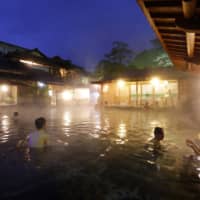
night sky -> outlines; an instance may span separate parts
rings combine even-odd
[[[53,56],[58,55],[65,59],[71,59],[76,64],[87,67],[87,69],[92,69],[96,64],[111,48],[112,41],[124,41],[128,43],[133,50],[139,51],[150,47],[150,40],[154,38],[154,34],[147,21],[135,0],[36,0],[32,1],[26,0],[7,0],[1,2],[0,22],[1,26],[0,31],[0,40],[29,48],[38,48],[48,56]]]

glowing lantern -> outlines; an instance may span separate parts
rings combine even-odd
[[[63,100],[69,101],[72,100],[73,96],[71,91],[67,91],[67,90],[63,92],[62,95]]]
[[[50,90],[49,89],[48,94],[51,98],[53,96],[53,92],[54,91]]]
[[[153,78],[152,78],[150,82],[152,85],[152,86],[157,87],[160,85],[160,79],[156,77],[155,77]]]
[[[104,85],[103,87],[103,91],[104,93],[108,92],[109,88],[109,86],[108,85]]]
[[[1,87],[1,91],[5,93],[8,92],[9,88],[7,85],[2,85]]]
[[[123,88],[125,84],[125,81],[121,80],[118,80],[117,83],[118,88]]]
[[[38,87],[41,88],[45,87],[45,84],[42,82],[37,82]]]

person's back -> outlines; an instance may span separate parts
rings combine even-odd
[[[47,144],[48,139],[48,135],[46,134],[44,130],[39,130],[41,131],[36,131],[32,133],[29,135],[29,139],[28,143],[29,147],[34,148],[42,148],[46,146]]]
[[[48,142],[48,135],[46,133],[45,129],[46,121],[45,119],[41,117],[41,118],[36,119],[35,121],[35,125],[37,130],[30,134],[28,138],[28,146],[32,148],[42,148],[46,146],[47,146]]]

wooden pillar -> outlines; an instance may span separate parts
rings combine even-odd
[[[188,20],[189,19],[193,18],[193,17],[195,13],[197,1],[195,0],[183,0],[182,2],[182,6],[183,10],[184,18]],[[189,58],[190,56],[190,58],[194,56],[195,40],[195,33],[190,32],[186,32],[186,36],[187,52]]]
[[[131,105],[131,84],[128,84],[128,89],[129,95],[128,93],[129,99],[129,105]]]
[[[143,98],[142,100],[143,94],[143,89],[142,88],[143,84],[141,82],[140,87],[140,107],[142,104],[142,102]]]
[[[136,81],[136,107],[138,107],[139,99],[139,94],[138,81]]]

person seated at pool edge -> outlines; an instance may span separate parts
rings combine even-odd
[[[164,139],[164,132],[163,128],[159,127],[155,127],[154,130],[154,138],[150,141],[153,143],[155,144],[153,145],[159,146],[160,145],[160,141]]]
[[[197,156],[199,156],[200,154],[200,140],[199,140],[195,142],[191,140],[187,139],[186,142],[187,146],[191,148],[192,148],[192,149]]]
[[[28,146],[31,148],[43,148],[47,146],[48,144],[48,136],[45,129],[46,129],[46,122],[45,118],[41,117],[35,120],[35,125],[37,130],[29,135],[28,138]]]

